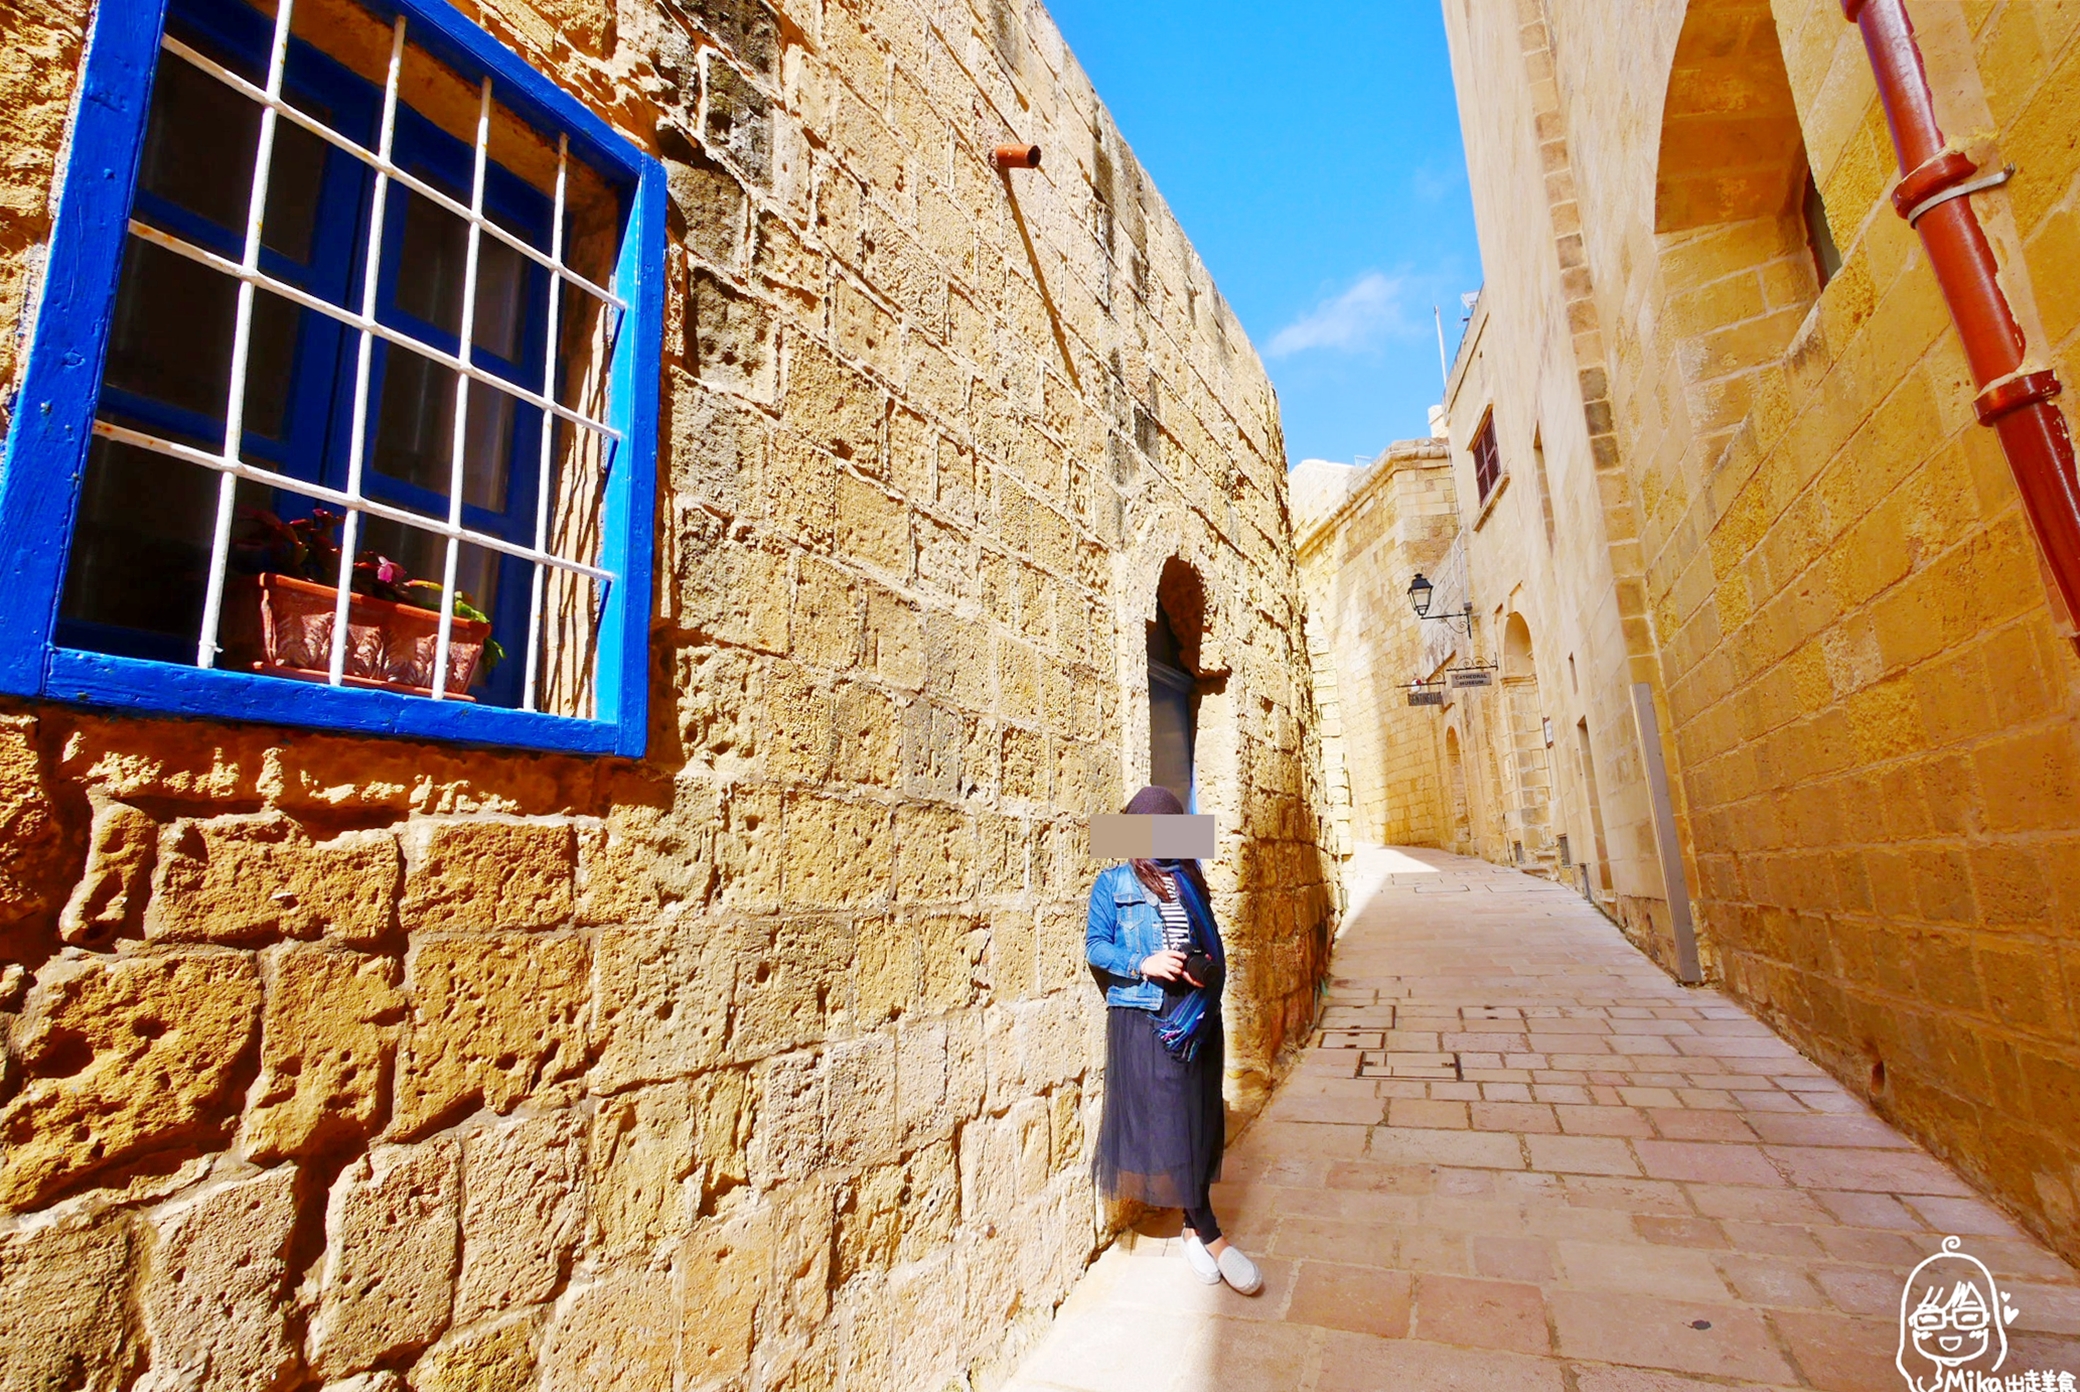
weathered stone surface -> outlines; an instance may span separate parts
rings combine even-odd
[[[333,1185],[326,1217],[326,1251],[318,1284],[318,1308],[310,1325],[309,1348],[314,1366],[329,1377],[345,1377],[432,1343],[448,1325],[457,1266],[460,1150],[452,1140],[441,1138],[415,1146],[378,1145],[348,1167]]]
[[[600,1102],[595,1114],[588,1148],[589,1174],[587,1193],[591,1239],[598,1249],[611,1254],[654,1251],[660,1243],[684,1232],[694,1206],[685,1191],[686,1182],[699,1172],[695,1122],[688,1084],[669,1083],[641,1088]]]
[[[852,938],[843,921],[807,917],[745,923],[737,935],[735,958],[739,965],[727,1052],[733,1060],[749,1060],[808,1044],[826,1037],[832,1017],[842,1018],[845,1005],[845,982]]]
[[[151,873],[155,863],[159,828],[154,818],[134,807],[93,794],[91,800],[93,808],[85,870],[60,916],[60,935],[66,943],[98,947],[121,933],[138,931],[150,896]]]
[[[679,1262],[680,1359],[690,1386],[707,1386],[741,1375],[749,1367],[757,1308],[771,1261],[770,1238],[765,1210],[754,1210],[727,1219],[708,1219],[682,1244]]]
[[[0,1386],[32,1392],[113,1392],[127,1386],[141,1358],[141,1342],[130,1325],[128,1304],[120,1295],[128,1289],[135,1239],[130,1219],[121,1216],[94,1225],[69,1224],[0,1236]]]
[[[388,1102],[394,1054],[404,1012],[404,998],[398,989],[402,971],[397,959],[317,946],[297,946],[270,951],[262,956],[263,998],[260,1083],[248,1106],[240,1139],[248,1156],[263,1162],[328,1146],[341,1138],[369,1134]]]
[[[162,828],[145,928],[149,938],[251,945],[278,936],[311,937],[325,931],[344,941],[371,941],[389,930],[397,883],[398,855],[395,839],[388,831],[348,832],[326,842],[314,842],[300,825],[278,814],[177,820]]]
[[[668,197],[682,227],[686,244],[695,254],[726,269],[735,269],[746,233],[746,193],[741,183],[724,167],[696,147],[681,140],[676,150],[666,146],[665,161]]]
[[[569,823],[427,819],[410,823],[405,836],[406,872],[398,916],[407,932],[523,930],[559,927],[570,921],[574,903],[575,838]]]
[[[523,1312],[443,1339],[420,1357],[411,1370],[411,1392],[531,1392],[535,1384],[535,1344],[542,1318],[536,1312]]]
[[[34,717],[8,716],[0,719],[0,925],[19,920],[45,909],[50,899],[50,884],[58,850],[58,834],[37,739],[38,723]]]
[[[711,1065],[722,1057],[733,997],[733,966],[713,922],[688,916],[658,927],[601,929],[596,942],[597,1012],[593,1022],[594,1080],[602,1090],[615,1091],[639,1082],[677,1077]]]
[[[703,136],[709,148],[729,158],[753,183],[764,184],[771,179],[773,159],[773,118],[770,100],[717,54],[708,55],[703,65],[705,94]]]
[[[459,1325],[504,1310],[549,1300],[557,1292],[582,1225],[583,1191],[582,1121],[573,1113],[562,1110],[470,1135],[463,1148],[462,1260],[455,1298],[455,1319]]]
[[[151,1367],[142,1392],[239,1392],[273,1386],[300,1361],[286,1329],[286,1249],[297,1214],[295,1168],[282,1167],[211,1189],[154,1215],[158,1236],[141,1299],[145,1330],[151,1342]]]
[[[575,1289],[563,1299],[544,1336],[540,1356],[542,1392],[648,1392],[673,1385],[678,1335],[678,1313],[670,1281],[648,1271],[620,1275]]]
[[[24,1078],[20,1090],[0,1111],[0,1205],[20,1209],[100,1171],[158,1149],[219,1139],[233,1116],[232,1090],[246,1059],[260,1009],[260,985],[252,959],[232,953],[201,952],[116,960],[89,958],[53,961],[40,970],[14,1042]]]
[[[686,354],[703,382],[761,401],[772,401],[776,389],[775,324],[770,308],[707,271],[699,269],[692,277],[690,289],[689,339]]]
[[[407,961],[410,1003],[405,1045],[399,1059],[392,1130],[401,1137],[417,1134],[479,1102],[500,1114],[509,1112],[541,1085],[575,1075],[585,1065],[585,1017],[590,990],[590,947],[582,937],[497,934],[421,941]]]

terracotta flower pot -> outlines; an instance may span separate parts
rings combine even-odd
[[[234,577],[227,586],[224,624],[226,665],[269,675],[319,682],[327,682],[338,589],[282,574]],[[344,671],[345,684],[431,696],[440,617],[437,611],[356,594],[350,597]],[[491,624],[457,617],[452,620],[445,697],[466,701]]]

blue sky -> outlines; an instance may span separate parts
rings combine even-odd
[[[1443,306],[1448,347],[1457,348],[1460,293],[1477,289],[1481,276],[1439,0],[1194,0],[1047,0],[1064,35],[1259,349],[1279,390],[1290,459],[1372,457],[1394,440],[1427,434],[1426,411],[1442,394],[1431,306]]]

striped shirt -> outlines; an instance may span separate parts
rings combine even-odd
[[[1166,876],[1170,897],[1157,901],[1163,927],[1163,946],[1167,950],[1188,954],[1192,945],[1192,930],[1186,909],[1182,902],[1175,876]]]

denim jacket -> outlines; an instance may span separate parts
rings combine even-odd
[[[1106,1004],[1159,1012],[1164,1004],[1164,984],[1140,976],[1139,965],[1164,946],[1159,906],[1127,863],[1106,869],[1097,876],[1091,892],[1087,919],[1086,956],[1089,963],[1107,975]],[[1215,925],[1212,942],[1205,945],[1207,952],[1225,967],[1224,948]]]

